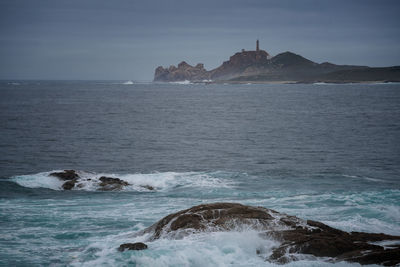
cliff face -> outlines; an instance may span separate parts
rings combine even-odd
[[[239,76],[244,73],[246,73],[247,68],[256,66],[256,69],[250,73],[257,73],[257,67],[268,63],[269,54],[265,51],[261,50],[259,51],[245,51],[234,54],[236,55],[231,56],[229,60],[224,62],[220,67],[210,71],[204,70],[204,65],[200,63],[193,67],[185,62],[179,63],[177,67],[173,66],[173,65],[168,68],[164,68],[160,66],[155,69],[154,81],[181,81],[188,80],[192,81],[213,80],[227,80]]]
[[[209,80],[216,82],[223,81],[243,82],[248,81],[279,81],[302,82],[314,82],[318,81],[329,82],[346,82],[383,81],[400,81],[400,67],[384,68],[370,68],[366,66],[342,65],[338,65],[326,62],[319,64],[291,52],[285,52],[272,57],[267,52],[262,50],[256,51],[244,51],[237,53],[232,56],[220,66],[208,72],[201,63],[193,67],[185,62],[181,62],[178,67],[172,66],[168,68],[158,67],[155,72],[154,81],[165,81],[167,82],[188,80],[194,82]]]
[[[259,72],[259,69],[262,69],[262,66],[268,65],[269,61],[269,54],[263,50],[258,51],[245,51],[232,55],[229,60],[224,62],[222,65],[215,69],[210,71],[210,76],[212,80],[228,80],[237,76],[243,75],[247,73],[251,73],[254,74]]]

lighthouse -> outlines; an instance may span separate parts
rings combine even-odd
[[[257,38],[256,45],[256,51],[259,52],[259,41]]]

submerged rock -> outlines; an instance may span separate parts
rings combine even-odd
[[[136,242],[138,243],[126,243],[119,246],[118,250],[122,252],[122,251],[129,250],[143,250],[148,248],[149,247],[145,244],[141,242]]]
[[[296,259],[297,254],[306,254],[318,257],[330,257],[332,261],[342,261],[357,262],[361,264],[373,264],[394,265],[400,263],[400,244],[392,245],[390,249],[371,243],[386,240],[400,240],[400,236],[392,236],[384,234],[380,234],[353,232],[350,233],[333,228],[319,222],[309,220],[305,220],[261,207],[254,207],[233,203],[215,203],[196,206],[167,216],[138,234],[150,234],[149,241],[164,237],[177,239],[198,232],[206,232],[250,229],[259,231],[262,238],[278,240],[281,244],[273,248],[272,254],[265,257],[267,261],[283,264]],[[262,256],[262,252],[254,252]]]
[[[79,176],[76,172],[75,170],[65,170],[62,172],[54,172],[49,174],[50,176],[54,176],[57,177],[62,180],[71,180],[79,178]]]
[[[154,191],[155,189],[153,186],[149,185],[141,185],[141,187],[151,191]]]
[[[98,179],[101,181],[100,186],[101,187],[100,190],[105,191],[121,190],[123,187],[129,185],[129,183],[125,181],[118,178],[115,178],[102,176]]]

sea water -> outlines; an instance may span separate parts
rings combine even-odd
[[[400,236],[400,84],[394,84],[223,85],[211,84],[163,84],[105,81],[2,81],[0,88],[0,266],[263,266],[274,265],[265,260],[277,241],[261,239],[256,231],[249,229],[227,232],[194,234],[178,240],[163,238],[147,243],[148,250],[118,252],[121,243],[145,241],[147,236],[135,236],[136,232],[149,226],[168,214],[203,203],[232,202],[269,208],[305,219],[317,220],[345,231],[381,232]],[[69,191],[61,190],[62,182],[48,174],[65,169],[76,169],[83,178],[82,187]],[[97,179],[102,176],[117,177],[131,184],[119,192],[98,192]],[[328,259],[302,255],[300,261],[290,262],[289,266],[349,266],[346,262],[330,263]],[[264,256],[257,255],[256,251],[261,249]]]

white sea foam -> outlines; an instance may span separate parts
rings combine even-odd
[[[225,178],[219,178],[218,175],[198,172],[189,172],[183,173],[171,172],[167,172],[144,174],[121,174],[95,173],[80,171],[76,171],[80,178],[73,189],[74,190],[95,191],[100,189],[99,184],[102,182],[98,179],[103,176],[114,178],[118,178],[129,183],[130,184],[122,189],[125,191],[139,191],[143,192],[160,191],[166,191],[178,187],[183,188],[187,187],[204,188],[230,188],[233,184],[233,182]],[[53,170],[55,171],[43,172],[35,174],[15,176],[11,178],[11,180],[22,186],[32,188],[46,188],[54,190],[62,190],[62,186],[64,182],[56,177],[49,175],[53,172],[59,172],[63,170]]]
[[[399,246],[400,244],[400,240],[383,240],[385,241],[371,242],[369,243],[372,244],[384,247],[384,249],[391,249],[396,246]]]
[[[372,232],[383,233],[391,235],[400,235],[400,226],[393,223],[389,223],[375,218],[369,218],[355,214],[348,218],[341,218],[341,221],[324,220],[320,221],[332,227],[340,229],[349,232],[353,231],[362,232],[366,231],[367,232]]]
[[[128,81],[127,81],[121,84],[126,85],[133,85],[134,83],[134,82],[130,80]]]
[[[316,82],[311,84],[315,85],[333,85],[333,83],[319,82]]]
[[[360,179],[376,182],[381,182],[384,180],[375,178],[363,176],[351,175],[342,175],[345,177],[356,179]]]
[[[10,82],[7,84],[16,86],[21,85],[20,83],[16,82]]]
[[[145,241],[141,238],[133,239],[121,239],[121,236],[108,237],[104,239],[92,239],[90,244],[85,250],[74,253],[72,262],[70,264],[73,266],[101,266],[105,265],[116,266],[125,265],[129,264],[139,266],[186,266],[278,266],[274,263],[267,261],[275,247],[279,246],[279,242],[271,239],[262,238],[257,231],[232,231],[230,232],[224,232],[202,233],[191,235],[178,240],[165,239],[159,239],[152,242],[146,242],[148,249],[141,251],[132,251],[118,252],[116,248],[122,243],[131,242],[140,242]],[[291,254],[299,260],[291,262],[284,266],[359,266],[359,264],[352,264],[347,262],[331,263],[327,262],[328,258],[318,258],[307,255]],[[95,256],[90,260],[85,260],[85,255],[90,253],[96,251]]]
[[[43,172],[41,173],[27,175],[15,176],[11,178],[11,180],[22,186],[30,188],[47,188],[55,190],[59,190],[61,189],[64,182],[54,177],[48,175],[52,172]]]
[[[185,85],[192,84],[189,80],[186,80],[182,81],[171,82],[169,83],[176,84]]]

